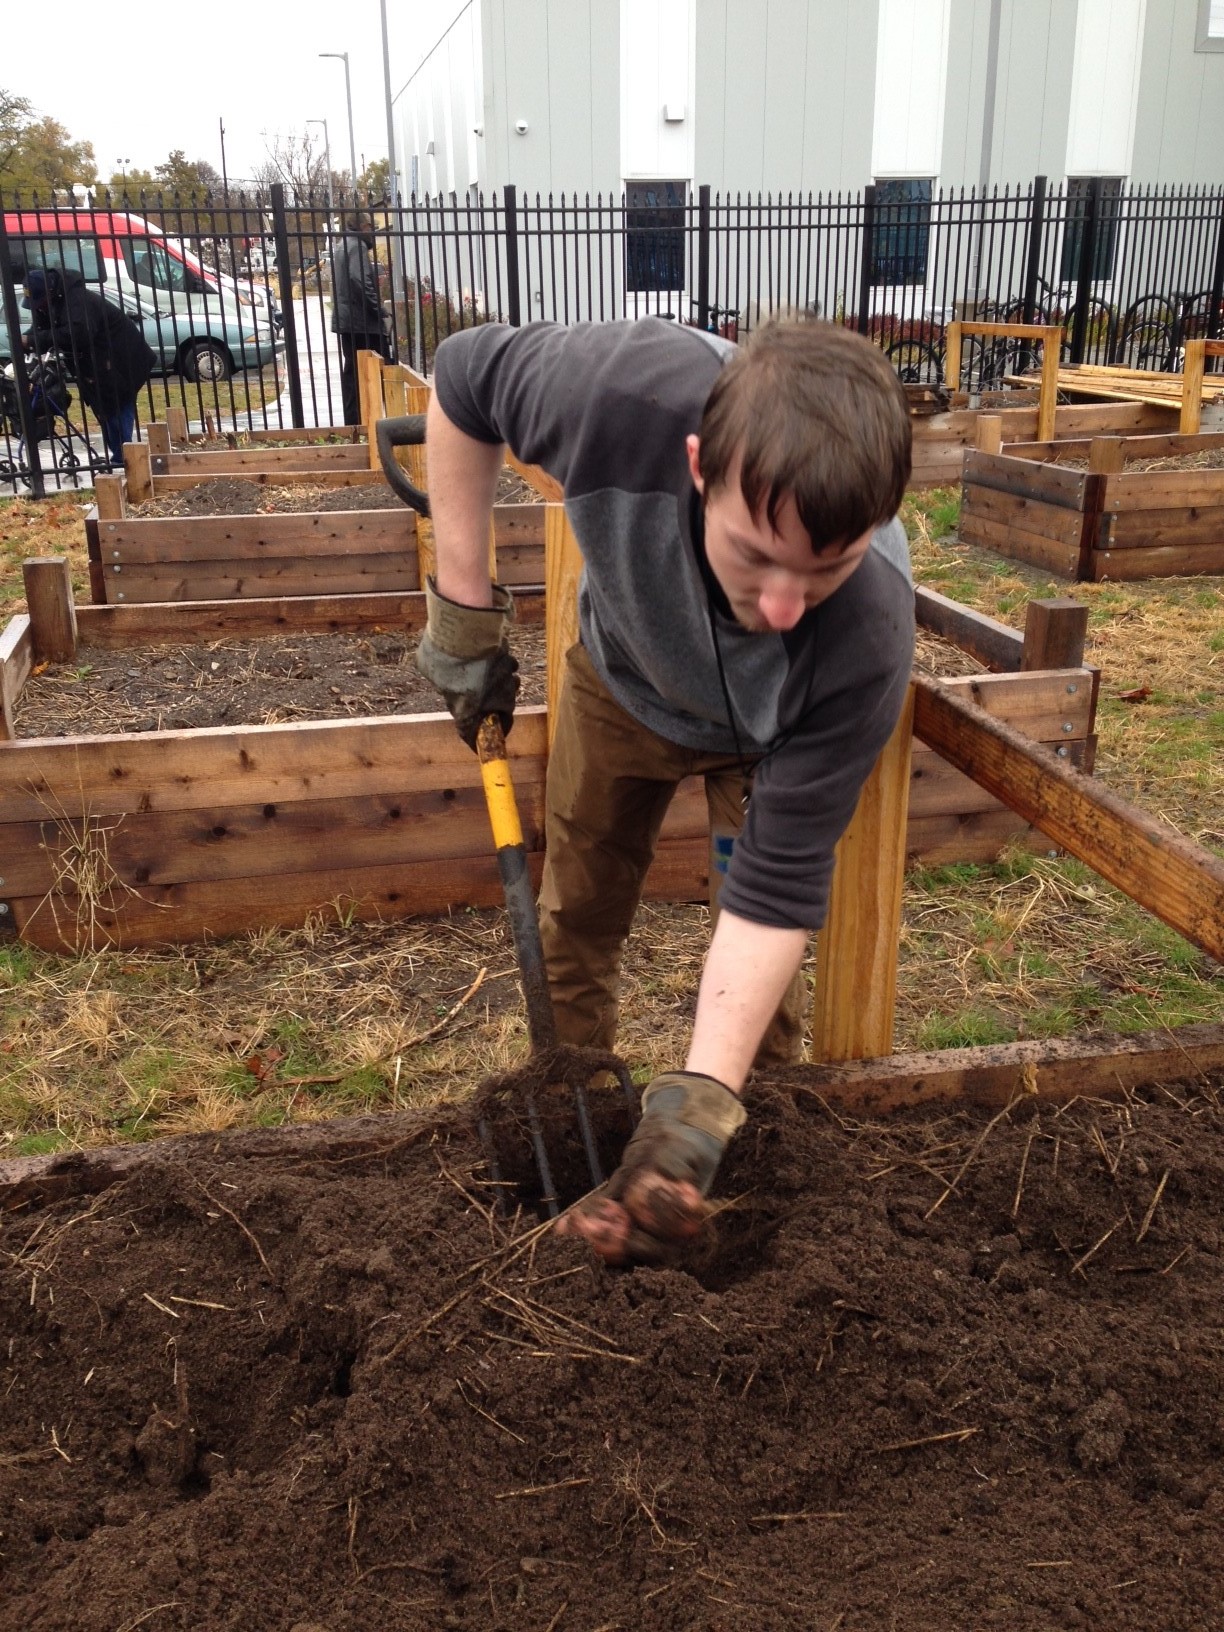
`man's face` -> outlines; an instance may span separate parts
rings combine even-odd
[[[704,498],[705,548],[711,570],[726,595],[737,622],[753,632],[787,631],[795,626],[806,611],[830,597],[855,571],[871,544],[872,530],[844,546],[830,545],[816,553],[800,520],[793,496],[788,495],[778,511],[776,531],[763,512],[758,519],[749,511],[740,487],[738,464],[730,470],[726,484],[707,493],[699,468],[699,437],[690,434],[686,441],[690,470],[695,487]]]

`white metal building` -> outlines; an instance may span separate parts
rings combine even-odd
[[[434,32],[395,98],[397,160],[406,190],[429,195],[489,192],[514,182],[524,195],[689,190],[705,182],[721,193],[856,192],[870,181],[912,182],[916,192],[953,188],[1097,176],[1166,184],[1214,182],[1224,168],[1224,0],[462,0],[430,14]]]

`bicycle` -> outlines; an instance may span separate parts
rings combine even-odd
[[[1208,336],[1212,325],[1212,290],[1201,290],[1193,293],[1178,291],[1169,295],[1149,294],[1135,300],[1123,316],[1112,361],[1124,366],[1159,370],[1163,372],[1180,372],[1184,364],[1185,340]],[[1220,359],[1209,359],[1208,367],[1213,373],[1219,370]],[[1217,325],[1224,312],[1223,304],[1216,313]]]

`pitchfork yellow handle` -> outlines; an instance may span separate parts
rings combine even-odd
[[[483,739],[481,743],[481,771],[488,811],[495,844],[499,851],[505,847],[522,845],[524,841],[502,733],[498,724],[496,733],[501,740],[498,756],[486,758]],[[481,737],[484,738],[488,722],[481,726]]]

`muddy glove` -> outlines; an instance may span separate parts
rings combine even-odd
[[[570,1212],[561,1222],[562,1233],[580,1235],[608,1262],[660,1262],[699,1232],[708,1212],[704,1204],[726,1146],[746,1121],[746,1112],[738,1096],[714,1078],[691,1072],[670,1072],[657,1077],[643,1094],[643,1115],[617,1170],[601,1190]]]
[[[494,605],[490,608],[470,608],[440,595],[431,576],[426,585],[427,627],[415,654],[418,670],[435,685],[443,697],[464,740],[474,750],[479,722],[489,713],[498,714],[504,733],[510,731],[518,688],[517,661],[507,650],[507,627],[514,615],[513,599],[505,587],[493,584]]]

